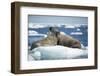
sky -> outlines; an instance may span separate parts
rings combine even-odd
[[[43,15],[45,16],[41,15],[29,15],[28,18],[28,22],[31,23],[48,23],[61,24],[59,23],[64,24],[88,24],[88,17],[82,17],[68,16],[47,16]]]

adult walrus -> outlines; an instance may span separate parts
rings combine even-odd
[[[80,41],[68,35],[64,35],[59,32],[57,32],[57,39],[58,37],[57,45],[68,46],[66,47],[77,48],[81,48],[81,44]]]
[[[80,41],[68,35],[60,34],[62,33],[58,30],[56,29],[58,28],[52,27],[50,28],[50,32],[56,34],[57,39],[58,41],[57,40],[57,45],[68,46],[66,47],[77,48],[81,48],[81,44]]]
[[[31,50],[37,47],[42,46],[52,46],[57,45],[57,41],[59,41],[57,39],[56,32],[58,32],[56,28],[54,28],[50,27],[49,30],[47,37],[43,39],[32,43],[30,50]],[[51,33],[51,31],[52,31],[52,32]]]

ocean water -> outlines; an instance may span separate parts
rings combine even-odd
[[[64,33],[69,35],[79,40],[81,43],[82,44],[85,46],[88,46],[88,34],[87,29],[88,31],[88,26],[86,25],[81,25],[78,27],[70,28],[66,28],[66,27],[62,25],[62,27],[58,27],[58,28],[61,32],[65,32]],[[45,34],[46,35],[49,29],[49,27],[45,27],[43,28],[28,28],[28,31],[33,31],[37,32],[38,35],[33,35],[35,34],[31,35],[28,35],[28,46],[32,46],[30,45],[35,41],[36,41],[40,40],[44,38],[44,36],[38,34]]]

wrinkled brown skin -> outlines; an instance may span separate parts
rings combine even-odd
[[[43,39],[32,43],[31,47],[30,51],[31,50],[37,47],[42,46],[52,46],[57,45],[57,37],[53,36],[49,36]]]
[[[68,35],[57,34],[59,35],[57,36],[58,40],[57,45],[60,45],[73,48],[79,48],[80,50],[81,46],[80,40],[79,42],[77,39],[76,39]]]
[[[44,38],[44,39],[39,41],[33,42],[30,50],[31,50],[37,47],[42,46],[49,46],[60,45],[72,48],[79,48],[80,49],[81,48],[81,44],[80,41],[79,41],[76,39],[68,35],[64,35],[60,34],[56,37],[52,37],[52,35],[50,38],[50,36],[46,38]]]

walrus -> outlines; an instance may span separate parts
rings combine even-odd
[[[56,34],[57,31],[58,32],[55,28],[50,27],[49,30],[47,37],[43,39],[32,43],[30,50],[31,50],[37,47],[42,46],[52,46],[57,45],[57,40],[58,42]],[[51,31],[52,31],[52,32],[51,33]],[[56,31],[56,32],[55,32],[55,31]]]
[[[64,35],[59,32],[57,32],[57,36],[58,42],[57,40],[57,45],[60,45],[73,48],[79,48],[80,49],[81,48],[81,44],[80,41],[68,35]]]
[[[69,35],[60,34],[62,33],[55,27],[51,27],[50,30],[51,33],[54,33],[57,38],[57,45],[60,45],[73,48],[81,48],[81,44],[79,40],[76,39]]]

